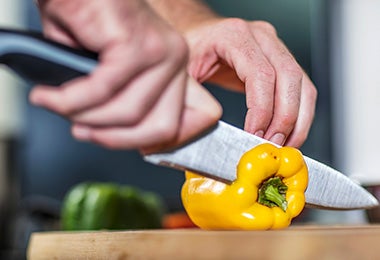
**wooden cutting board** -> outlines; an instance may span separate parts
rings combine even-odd
[[[342,259],[346,260],[353,259],[380,259],[380,225],[366,225],[364,226],[294,226],[284,230],[266,231],[207,231],[195,229],[167,230],[100,232],[60,232],[34,233],[31,238],[28,250],[28,259],[32,260],[43,259],[185,259],[293,259],[316,259],[320,260],[329,259]]]

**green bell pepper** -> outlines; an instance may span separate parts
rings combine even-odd
[[[68,192],[64,199],[62,208],[61,221],[63,230],[84,230],[117,229],[121,230],[130,229],[152,229],[161,228],[164,206],[162,199],[156,193],[146,192],[131,186],[125,186],[109,183],[91,183],[87,182],[76,185]]]

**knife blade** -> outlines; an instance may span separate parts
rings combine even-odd
[[[236,169],[238,162],[243,154],[259,144],[266,142],[272,143],[262,138],[258,137],[226,123],[220,120],[216,126],[199,138],[174,150],[160,153],[151,154],[144,156],[145,160],[153,164],[166,166],[182,170],[187,170],[194,171],[203,175],[228,182],[233,182],[236,178]],[[342,173],[328,166],[306,156],[303,156],[309,170],[309,184],[305,194],[306,198],[306,202],[309,207],[331,209],[352,209],[369,208],[378,206],[378,201],[362,187],[354,182]]]
[[[44,38],[39,32],[34,32],[10,29],[0,29],[0,63],[4,64],[25,80],[37,84],[59,85],[71,79],[91,73],[98,63],[97,54],[83,50],[75,49]],[[261,143],[268,141],[245,132],[220,120],[217,125],[208,132],[189,143],[175,150],[156,154],[145,155],[144,159],[148,162],[159,165],[163,165],[182,170],[191,170],[209,177],[230,182],[236,179],[236,166],[243,153]],[[377,206],[378,202],[370,193],[343,174],[328,166],[304,156],[309,170],[309,183],[306,193],[306,204],[312,207],[335,209],[350,209],[369,208]]]

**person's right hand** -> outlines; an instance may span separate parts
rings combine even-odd
[[[313,83],[278,36],[275,28],[267,22],[261,21],[248,21],[238,18],[227,18],[210,15],[207,19],[188,27],[185,33],[190,50],[189,74],[199,81],[207,81],[232,90],[245,92],[246,97],[247,113],[244,127],[246,131],[264,138],[277,144],[296,147],[301,147],[307,137],[314,118],[317,95],[317,90]]]
[[[183,142],[216,123],[221,115],[221,106],[204,88],[195,83],[187,89],[188,76],[186,72],[188,49],[184,39],[167,24],[142,0],[99,0],[95,1],[79,0],[74,1],[56,0],[39,0],[39,7],[45,35],[49,38],[74,47],[83,48],[99,53],[99,65],[91,75],[73,80],[55,88],[48,86],[38,86],[33,89],[30,95],[31,102],[68,118],[73,121],[72,133],[77,139],[94,142],[110,148],[131,149],[141,149],[177,144]]]

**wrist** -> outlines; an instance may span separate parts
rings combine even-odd
[[[197,27],[204,25],[220,18],[220,16],[208,7],[203,1],[197,0],[147,0],[147,1],[159,15],[180,32],[185,34]]]

